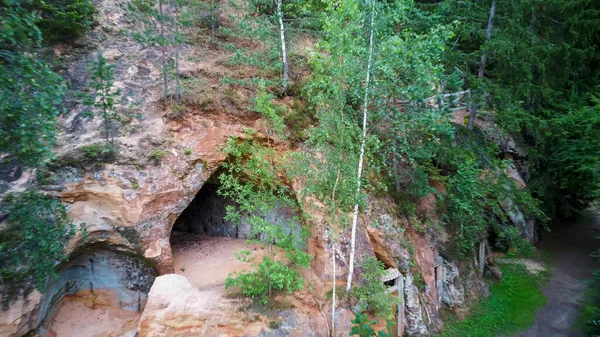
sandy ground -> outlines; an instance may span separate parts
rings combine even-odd
[[[542,251],[551,253],[554,258],[555,264],[548,284],[542,289],[548,300],[548,304],[537,312],[535,324],[528,330],[517,335],[520,337],[580,337],[584,335],[573,326],[577,323],[586,289],[585,280],[591,278],[591,270],[600,268],[600,263],[589,255],[599,247],[599,240],[595,238],[600,235],[600,213],[596,213],[593,217],[576,224],[563,224],[552,227],[551,233],[543,233],[538,248]]]
[[[215,237],[200,235],[189,233],[173,232],[171,239],[175,273],[185,276],[190,282],[200,290],[212,290],[219,293],[224,294],[224,288],[223,284],[228,275],[233,272],[238,272],[248,270],[252,267],[251,263],[240,262],[235,256],[235,252],[241,249],[249,249],[254,260],[257,260],[266,253],[265,249],[258,245],[248,245],[247,240],[241,239],[235,239],[224,237]]]
[[[65,296],[56,314],[52,319],[48,326],[48,336],[53,337],[119,337],[136,328],[140,317],[140,313],[120,309],[113,306],[100,306],[94,305],[90,306],[89,298],[78,296]]]

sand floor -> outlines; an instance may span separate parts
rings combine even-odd
[[[224,288],[223,284],[228,275],[233,272],[241,272],[252,268],[252,263],[241,262],[235,257],[235,252],[241,249],[245,249],[249,250],[254,261],[258,261],[266,252],[265,248],[259,245],[254,244],[248,245],[246,239],[235,239],[224,237],[215,237],[200,235],[189,233],[173,232],[171,239],[175,273],[185,276],[194,286],[201,290],[213,290],[224,294]]]
[[[139,312],[124,310],[114,306],[94,305],[90,305],[90,298],[74,295],[66,295],[62,301],[55,315],[47,326],[48,336],[53,337],[115,337],[128,336],[127,333],[133,330],[133,335],[138,323],[140,316]]]

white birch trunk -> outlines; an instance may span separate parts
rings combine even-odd
[[[280,49],[282,61],[282,94],[286,94],[289,80],[289,66],[287,56],[285,37],[285,33],[283,21],[282,4],[282,0],[276,0],[278,21],[279,21],[280,41]]]
[[[353,278],[356,241],[356,232],[359,209],[359,203],[361,187],[361,182],[363,167],[364,155],[366,143],[367,132],[368,110],[369,87],[370,83],[370,75],[373,55],[374,43],[374,28],[375,6],[374,0],[372,0],[371,19],[369,51],[369,56],[367,66],[367,71],[365,84],[365,88],[363,112],[363,122],[361,144],[358,166],[356,197],[356,201],[354,206],[351,239],[351,246],[349,271],[346,290],[350,292]]]

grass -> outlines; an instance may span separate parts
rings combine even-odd
[[[538,274],[531,274],[524,266],[517,264],[508,264],[501,267],[504,278],[501,282],[490,285],[491,296],[481,300],[464,320],[460,321],[453,319],[446,322],[445,330],[441,337],[493,337],[501,335],[509,336],[529,327],[535,321],[535,312],[547,303],[547,299],[540,289],[549,276],[549,272],[542,272]]]

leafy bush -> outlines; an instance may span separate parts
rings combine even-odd
[[[358,301],[361,311],[372,310],[376,316],[386,320],[391,320],[394,316],[394,308],[398,303],[398,297],[390,295],[387,291],[387,286],[381,280],[381,276],[385,275],[385,267],[382,262],[371,256],[363,257],[361,262],[362,270],[361,275],[362,285],[352,288],[350,296]]]
[[[22,1],[11,1],[2,3],[0,10],[0,51],[0,84],[0,148],[5,152],[13,156],[27,166],[38,166],[47,158],[52,156],[51,148],[55,143],[57,128],[56,119],[60,113],[62,101],[66,88],[64,81],[61,77],[50,69],[49,64],[42,59],[34,50],[41,45],[42,35],[36,23],[38,19],[37,13],[32,9],[25,7],[30,2]]]
[[[65,42],[69,42],[84,35],[86,31],[92,28],[94,24],[94,16],[97,12],[93,3],[87,0],[68,0],[64,1],[56,0],[38,1],[35,6],[41,13],[41,20],[37,23],[42,32],[44,40],[54,42],[58,41]]]
[[[91,160],[101,159],[101,157],[109,155],[115,151],[109,143],[102,144],[98,143],[94,143],[96,144],[85,145],[81,147],[85,157]]]
[[[350,336],[369,337],[388,337],[389,335],[384,331],[380,331],[376,333],[372,327],[372,326],[376,324],[376,320],[369,320],[367,315],[358,313],[355,318],[350,322],[354,324],[351,329]]]
[[[58,199],[31,191],[18,195],[9,195],[0,205],[0,213],[6,213],[8,226],[0,231],[0,268],[0,285],[4,290],[2,300],[3,308],[7,309],[10,302],[24,288],[34,287],[43,292],[48,279],[55,276],[54,267],[66,259],[64,251],[66,245],[76,232],[76,228],[67,216],[65,207]],[[80,228],[84,230],[83,223]]]
[[[458,127],[456,137],[444,140],[442,144],[442,149],[437,159],[437,165],[445,176],[447,192],[442,198],[440,206],[444,216],[444,220],[454,234],[453,242],[458,249],[460,257],[465,258],[472,252],[479,241],[487,236],[488,232],[492,232],[507,249],[511,247],[515,248],[519,247],[524,253],[528,253],[527,248],[519,238],[519,231],[508,220],[508,212],[502,207],[502,203],[522,206],[524,214],[538,218],[542,223],[548,219],[539,209],[539,202],[530,195],[528,190],[520,190],[515,183],[505,172],[509,162],[498,159],[498,145],[488,143],[484,135],[475,131],[467,133],[466,128]]]
[[[221,184],[219,193],[234,200],[235,205],[226,207],[226,218],[237,225],[242,221],[249,223],[251,228],[249,235],[251,239],[267,247],[269,252],[252,271],[231,274],[226,281],[225,287],[239,286],[244,294],[263,304],[267,303],[270,295],[277,291],[285,291],[289,293],[302,288],[304,281],[293,267],[298,266],[304,268],[309,268],[310,257],[305,251],[308,232],[301,224],[297,217],[286,224],[275,223],[268,221],[268,214],[274,209],[284,207],[294,210],[298,207],[277,167],[278,157],[274,149],[265,147],[257,140],[252,138],[256,131],[246,130],[250,139],[242,140],[235,137],[230,138],[224,152],[228,159],[222,165],[225,170],[219,177]],[[276,261],[276,251],[273,244],[285,252],[285,260]],[[245,252],[238,254],[238,259],[246,261],[249,255]]]
[[[283,291],[290,294],[295,291],[302,289],[304,285],[304,281],[300,276],[297,271],[282,263],[274,260],[269,257],[263,257],[262,261],[251,271],[231,274],[225,281],[225,288],[236,287],[240,287],[244,295],[256,300],[261,304],[267,304],[270,296],[277,291]]]
[[[150,155],[149,157],[156,162],[159,162],[169,153],[165,151],[160,149],[155,149]]]

